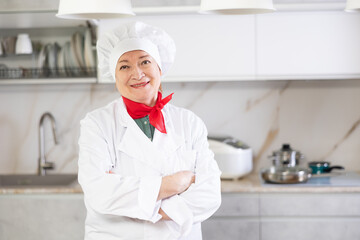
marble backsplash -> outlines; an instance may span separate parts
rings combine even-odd
[[[280,148],[283,143],[290,143],[293,148],[301,151],[306,156],[306,161],[319,160],[329,161],[333,164],[345,166],[346,169],[360,171],[360,81],[353,80],[335,81],[273,81],[227,82],[169,83],[163,83],[164,95],[174,92],[172,104],[190,109],[202,118],[206,124],[210,135],[226,135],[236,137],[251,146],[254,152],[254,172],[271,164],[267,156]],[[57,121],[58,145],[54,145],[48,120],[45,125],[46,141],[46,156],[48,161],[55,163],[55,169],[51,172],[73,173],[77,172],[77,163],[79,127],[79,121],[91,110],[102,106],[120,96],[112,84],[60,84],[58,85],[18,85],[0,86],[0,174],[11,173],[36,173],[39,154],[38,145],[38,125],[41,114],[47,111],[51,112]]]

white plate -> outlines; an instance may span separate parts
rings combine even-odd
[[[83,68],[85,67],[84,54],[83,55],[84,50],[83,43],[84,39],[83,35],[79,32],[77,32],[74,34],[75,42],[75,53],[77,61],[81,68]]]
[[[53,65],[56,70],[58,67],[58,59],[57,57],[59,52],[61,48],[59,44],[56,41],[53,46],[53,54],[52,58],[55,59],[52,61],[54,61]]]
[[[70,76],[71,74],[70,69],[72,66],[70,62],[70,58],[69,54],[70,50],[70,43],[69,41],[65,43],[63,51],[64,51],[64,66],[66,75]]]
[[[53,44],[49,44],[47,48],[47,59],[48,67],[49,67],[52,74],[55,74],[56,63],[55,58],[54,52],[55,50],[55,46]]]
[[[59,71],[59,75],[61,76],[65,75],[65,69],[64,71],[65,66],[64,59],[64,46],[62,47],[60,47],[57,53],[57,68]]]
[[[46,53],[47,48],[47,44],[43,45],[39,54],[38,63],[37,67],[38,69],[42,69],[45,65],[47,52]]]
[[[95,59],[94,53],[92,48],[91,39],[91,34],[90,29],[86,29],[84,39],[84,56],[85,64],[87,68],[91,68],[95,67],[96,64]]]
[[[63,47],[62,51],[63,53],[62,52],[63,58],[63,67],[65,70],[68,66],[67,61],[67,42],[66,42]]]
[[[69,61],[71,68],[71,73],[72,71],[75,75],[77,72],[76,68],[80,68],[80,64],[78,62],[76,58],[76,52],[75,45],[76,47],[75,39],[75,35],[73,35],[71,39],[69,50]]]

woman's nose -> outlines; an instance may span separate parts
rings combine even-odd
[[[135,80],[140,80],[144,75],[145,77],[145,75],[141,68],[139,67],[133,67],[132,72],[132,78],[137,79]]]

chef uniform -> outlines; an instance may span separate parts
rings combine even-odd
[[[221,203],[220,182],[220,172],[208,145],[206,128],[202,120],[191,111],[174,106],[169,103],[161,105],[157,110],[161,111],[165,132],[152,127],[148,127],[147,116],[135,121],[128,113],[124,99],[120,98],[106,105],[87,114],[81,122],[81,129],[79,141],[79,182],[83,190],[87,214],[85,226],[85,240],[151,239],[155,240],[182,239],[201,240],[201,222],[207,219],[217,210]],[[173,61],[175,53],[175,46],[172,39],[162,30],[139,22],[125,24],[109,33],[99,40],[97,45],[100,70],[105,77],[111,77],[115,80],[115,69],[116,63],[121,54],[133,50],[143,50],[150,54],[155,59],[164,75]],[[183,170],[194,171],[196,179],[185,192],[157,201],[163,176],[170,175]],[[172,220],[162,220],[159,211],[160,207]],[[162,100],[159,94],[158,101]]]

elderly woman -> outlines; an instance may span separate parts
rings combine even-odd
[[[175,45],[169,35],[162,30],[139,22],[122,25],[99,40],[97,46],[100,70],[104,77],[109,77],[116,81],[116,86],[122,97],[97,110],[88,113],[81,123],[81,130],[79,142],[79,182],[83,189],[87,211],[85,234],[85,240],[152,239],[156,240],[169,239],[201,239],[201,222],[210,217],[218,208],[221,202],[220,185],[220,173],[213,154],[209,149],[207,139],[207,131],[203,122],[192,112],[169,104],[173,94],[163,98],[161,88],[161,78],[168,70],[174,59]]]

